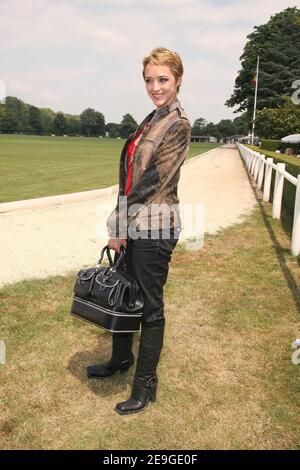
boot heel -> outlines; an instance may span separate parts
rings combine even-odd
[[[149,401],[155,402],[156,400],[156,389],[152,391],[150,397]]]
[[[126,372],[131,366],[133,364],[129,363],[131,364],[128,364],[120,368],[120,374],[122,374]]]

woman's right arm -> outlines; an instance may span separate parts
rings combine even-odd
[[[132,189],[126,200],[126,204],[123,209],[119,204],[110,215],[107,221],[108,233],[111,238],[115,237],[118,238],[121,230],[121,234],[126,234],[128,223],[128,211],[131,206],[136,205],[146,205],[149,200],[155,198],[156,194],[169,184],[172,179],[176,174],[187,156],[189,147],[191,132],[191,127],[189,121],[185,119],[175,122],[170,128],[149,163],[138,182]]]

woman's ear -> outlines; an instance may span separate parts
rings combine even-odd
[[[182,77],[180,77],[177,81],[177,91],[179,91],[181,85],[182,79]]]

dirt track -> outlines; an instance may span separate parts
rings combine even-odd
[[[71,270],[77,270],[84,266],[93,265],[99,257],[100,251],[107,240],[106,229],[106,218],[115,205],[116,195],[112,195],[81,202],[70,202],[60,205],[37,209],[17,210],[0,214],[0,231],[1,235],[0,256],[0,286],[31,277],[43,278],[55,274],[63,274]],[[203,230],[207,233],[214,233],[219,229],[240,221],[242,216],[254,206],[256,201],[238,152],[233,146],[223,146],[193,159],[182,167],[179,194],[183,213],[189,204],[198,205],[200,215],[204,213]],[[191,236],[189,224],[185,222],[181,240]]]

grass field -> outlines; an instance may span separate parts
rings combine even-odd
[[[117,184],[118,180],[118,165],[120,153],[125,141],[120,139],[76,138],[30,136],[0,135],[0,173],[1,177],[0,202],[5,202],[88,190],[97,189]],[[191,143],[189,154],[189,158],[218,146],[220,144],[211,144]]]
[[[160,380],[157,401],[140,414],[121,416],[114,412],[115,403],[129,398],[134,369],[103,381],[86,380],[85,366],[110,358],[111,335],[72,317],[69,313],[75,273],[36,281],[24,281],[0,290],[0,307],[1,313],[0,338],[5,341],[7,349],[7,365],[0,365],[0,448],[5,449],[281,449],[299,449],[300,409],[300,369],[291,362],[291,343],[300,333],[299,315],[300,307],[299,283],[300,275],[298,260],[290,255],[290,240],[279,221],[272,219],[270,205],[261,203],[243,223],[226,229],[214,236],[206,237],[203,249],[196,252],[176,247],[165,292],[166,336],[158,371]],[[134,344],[134,354],[138,347],[138,334]]]

